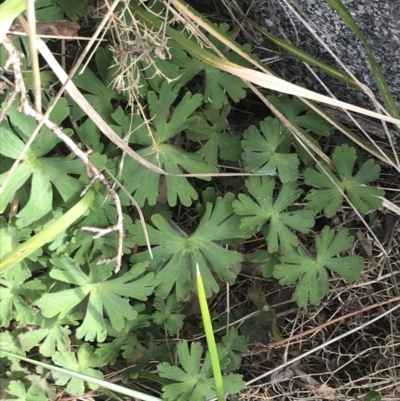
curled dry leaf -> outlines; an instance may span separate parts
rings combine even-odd
[[[313,391],[314,391],[315,395],[319,396],[324,400],[329,400],[336,401],[338,398],[336,390],[330,387],[324,383],[320,386],[315,386],[311,385],[307,386],[307,388]]]
[[[81,26],[74,22],[67,20],[60,20],[62,21],[44,22],[36,22],[36,33],[39,35],[50,35],[66,37],[73,37],[77,36],[77,32]],[[20,25],[16,24],[12,24],[9,31],[12,32],[24,32],[24,29]],[[13,40],[15,38],[19,36],[14,35],[10,35]]]

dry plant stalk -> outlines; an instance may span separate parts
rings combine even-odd
[[[90,181],[86,188],[82,191],[81,196],[85,194],[94,182],[98,181],[106,188],[110,195],[114,200],[117,211],[117,223],[107,228],[83,227],[81,229],[97,233],[93,239],[99,238],[110,232],[118,231],[118,244],[117,253],[113,258],[97,261],[100,264],[116,262],[115,273],[119,271],[121,266],[123,253],[123,237],[124,239],[122,209],[119,197],[117,193],[111,186],[106,178],[90,160],[88,156],[90,152],[85,153],[68,137],[58,125],[50,121],[47,117],[45,120],[43,114],[32,107],[27,96],[27,91],[23,79],[21,68],[20,69],[22,55],[14,46],[10,38],[5,37],[3,43],[8,55],[8,59],[5,65],[5,69],[12,68],[14,73],[14,88],[2,113],[3,117],[15,98],[19,95],[20,106],[17,110],[25,115],[33,117],[40,123],[43,119],[43,124],[65,143],[76,156],[81,160],[85,167]]]

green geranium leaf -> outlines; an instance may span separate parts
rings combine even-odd
[[[282,185],[282,188],[275,200],[273,194],[275,186],[275,180],[270,177],[263,176],[261,177],[250,177],[246,182],[246,187],[251,197],[244,194],[239,194],[238,199],[232,202],[235,213],[240,216],[246,216],[241,219],[241,228],[246,231],[258,231],[262,230],[268,245],[268,250],[270,253],[279,251],[283,253],[290,251],[294,247],[298,245],[298,241],[297,237],[288,227],[307,234],[314,224],[313,213],[308,210],[297,210],[282,212],[290,205],[301,195],[302,190],[297,188],[297,184],[292,182]]]
[[[15,396],[17,398],[7,398],[8,401],[47,401],[47,397],[39,393],[38,395],[36,386],[30,386],[27,391],[25,387],[21,381],[12,380],[8,386],[7,391],[11,396]]]
[[[109,68],[116,63],[110,50],[103,47],[98,47],[95,55],[96,67],[100,74],[100,78],[86,66],[83,73],[74,75],[73,80],[74,84],[79,88],[87,92],[84,96],[87,100],[106,122],[112,122],[111,115],[114,110],[111,100],[114,99],[124,99],[123,95],[118,93],[116,89],[113,89],[112,83],[113,75],[115,68]],[[71,117],[73,121],[77,121],[85,116],[85,112],[76,104],[73,102],[71,105]]]
[[[184,306],[177,301],[176,295],[173,294],[168,297],[166,303],[164,300],[157,298],[154,302],[154,306],[158,311],[152,314],[152,318],[157,324],[164,325],[170,336],[174,336],[182,327],[185,316],[176,312],[180,312],[184,307]]]
[[[162,84],[164,83],[166,78],[167,78],[180,88],[184,88],[190,80],[202,70],[202,65],[199,60],[191,57],[183,50],[178,47],[174,42],[169,41],[168,44],[169,54],[172,56],[163,60],[153,54],[148,54],[151,61],[150,65],[147,61],[141,61],[140,63],[144,76],[148,79],[144,82],[148,83],[151,88],[157,92],[160,92]]]
[[[370,391],[364,396],[363,401],[381,401],[382,399],[382,395],[375,391]]]
[[[262,273],[264,277],[272,277],[275,266],[280,263],[280,261],[278,253],[271,253],[265,250],[258,250],[254,252],[246,255],[246,260],[253,263],[262,265]]]
[[[319,149],[321,149],[318,141],[307,132],[315,133],[316,135],[329,136],[332,128],[331,124],[325,119],[313,110],[310,110],[308,106],[297,97],[291,99],[287,96],[281,96],[271,95],[267,97],[270,102],[288,119],[291,124],[295,125],[298,129],[313,145]],[[310,155],[299,142],[295,136],[297,154],[305,162],[313,161]],[[312,149],[305,145],[310,152],[314,153]]]
[[[209,398],[215,396],[215,382],[212,373],[210,358],[206,358],[205,362],[201,366],[201,359],[203,351],[202,346],[198,343],[192,343],[189,351],[188,343],[184,341],[180,341],[177,346],[177,350],[179,361],[183,368],[172,366],[166,362],[158,365],[159,373],[161,377],[175,381],[177,383],[169,384],[163,387],[163,397],[168,401],[204,401]],[[223,377],[224,388],[227,393],[233,394],[244,388],[244,383],[239,375],[228,375]]]
[[[225,73],[218,68],[204,62],[205,80],[205,86],[204,97],[205,101],[210,103],[213,108],[220,109],[229,103],[227,93],[233,101],[237,103],[246,96],[246,90],[247,86],[242,79],[236,76]]]
[[[137,152],[150,162],[164,169],[170,174],[166,178],[168,205],[175,206],[178,200],[185,206],[189,206],[198,196],[197,192],[185,177],[177,177],[173,174],[192,173],[217,173],[218,169],[202,160],[202,156],[183,151],[177,147],[166,142],[199,120],[198,116],[193,116],[194,111],[202,104],[202,95],[192,95],[188,91],[171,114],[170,109],[178,97],[179,88],[166,82],[162,84],[160,93],[148,92],[148,100],[152,125],[150,131],[139,116],[130,119],[126,117],[121,120],[121,111],[118,111],[118,117],[115,113],[113,117],[121,125],[122,131],[131,132],[130,142],[146,146]],[[127,190],[134,195],[137,202],[142,206],[147,202],[151,206],[155,205],[157,201],[160,179],[159,175],[130,158],[125,161],[122,175],[124,179],[124,185]],[[201,179],[209,181],[210,177]]]
[[[156,290],[156,294],[165,299],[171,291],[173,286],[176,285],[176,295],[178,300],[186,299],[189,295],[189,290],[196,287],[196,263],[198,263],[202,276],[207,296],[211,296],[212,293],[218,291],[219,287],[212,271],[216,273],[220,279],[232,282],[236,277],[234,270],[243,257],[240,253],[226,249],[221,245],[228,240],[246,238],[248,234],[238,229],[239,219],[233,212],[232,205],[234,195],[229,193],[223,198],[218,198],[215,205],[208,203],[204,214],[195,232],[190,236],[184,236],[173,229],[165,219],[159,215],[153,216],[152,221],[156,228],[148,225],[147,228],[151,244],[156,245],[152,250],[154,259],[150,262],[160,282]],[[146,242],[140,222],[131,228],[136,241],[140,245],[145,245]],[[150,259],[147,251],[134,256],[132,261],[141,261]]]
[[[0,332],[0,342],[1,346],[0,351],[1,353],[1,350],[17,355],[22,356],[26,356],[26,354],[24,350],[19,342],[17,337],[12,333],[6,330],[7,331]],[[19,362],[18,358],[10,357],[8,356],[6,357],[12,361]]]
[[[92,368],[99,367],[99,361],[94,352],[94,348],[90,345],[86,343],[81,345],[77,354],[73,352],[56,352],[52,358],[54,363],[69,370],[84,374],[99,379],[103,379],[103,375],[102,372]],[[52,371],[52,374],[57,385],[64,386],[68,383],[66,391],[75,396],[81,396],[84,394],[85,390],[84,380],[70,375],[71,374]],[[98,388],[98,385],[90,382],[87,382],[88,387],[93,390]]]
[[[93,233],[79,229],[84,226],[89,227],[108,227],[114,225],[117,220],[117,213],[114,203],[106,202],[106,195],[98,194],[91,206],[89,214],[74,227],[74,230],[70,237],[61,244],[54,244],[54,248],[57,247],[57,253],[68,255],[73,255],[73,260],[79,265],[83,265],[99,258],[105,259],[114,258],[118,245],[118,235],[115,231],[99,238],[94,239]],[[128,233],[125,233],[123,241],[123,253],[130,253],[134,245],[132,236]],[[126,231],[132,223],[132,218],[123,212],[123,220],[124,228]]]
[[[53,200],[53,187],[54,185],[65,202],[78,195],[84,186],[82,182],[70,176],[84,174],[85,170],[80,160],[61,157],[44,157],[60,140],[46,128],[42,129],[23,157],[23,162],[18,165],[11,178],[5,186],[0,201],[0,214],[4,211],[16,192],[31,178],[30,198],[18,214],[17,227],[21,228],[29,226],[33,222],[38,220],[51,212]],[[25,140],[29,138],[38,124],[33,118],[27,117],[21,118],[21,114],[13,106],[7,111],[11,125],[4,119],[1,124],[2,142],[0,153],[12,159],[17,158],[25,145],[23,141],[15,133]],[[60,99],[50,116],[51,120],[57,124],[61,124],[69,112],[65,99]],[[6,179],[7,173],[0,174],[0,184]]]
[[[86,14],[86,5],[80,1],[78,0],[67,0],[69,1],[56,0],[56,2],[62,10],[63,10],[70,20],[75,21],[81,17],[85,16]]]
[[[198,114],[201,119],[187,130],[187,137],[193,141],[207,141],[204,145],[197,153],[201,155],[205,161],[213,165],[216,165],[218,161],[218,156],[223,160],[234,161],[238,161],[241,153],[240,138],[224,131],[226,127],[226,121],[231,109],[230,105],[226,105],[220,110],[215,109],[208,104],[205,110]]]
[[[229,363],[226,368],[226,371],[232,371],[237,370],[240,366],[241,361],[241,357],[235,353],[235,351],[239,352],[243,352],[247,351],[247,342],[244,336],[240,335],[236,329],[230,329],[228,333],[222,339],[222,345],[227,352],[227,358],[229,359]]]
[[[281,124],[277,118],[268,117],[260,123],[261,134],[255,126],[251,126],[245,131],[242,143],[243,152],[242,157],[245,167],[245,171],[258,174],[273,175],[278,174],[282,183],[297,181],[299,161],[297,155],[290,153],[290,141],[291,135],[288,129]]]
[[[380,197],[384,196],[384,191],[374,187],[364,185],[379,178],[380,168],[372,159],[365,162],[354,176],[353,171],[356,158],[356,149],[345,144],[336,148],[332,157],[339,176],[338,178],[329,167],[317,165],[316,170],[310,168],[306,170],[304,174],[306,184],[315,187],[324,189],[314,189],[309,192],[306,198],[309,202],[306,207],[317,212],[323,210],[327,217],[332,217],[342,209],[343,197],[337,188],[340,188],[350,199],[356,209],[362,213],[367,213],[372,209],[376,209],[382,206],[382,200]]]
[[[15,219],[8,223],[4,217],[0,215],[0,260],[2,259],[16,248],[22,243],[28,240],[31,236],[32,230],[29,228],[18,229],[15,225]],[[38,257],[42,255],[42,249],[40,248],[28,255],[28,259],[33,261],[37,261]],[[23,268],[24,270],[28,270],[25,259],[14,266],[14,270],[18,266]],[[14,275],[11,270],[8,274]],[[16,272],[20,271],[18,268]]]
[[[116,360],[121,353],[124,358],[131,358],[135,352],[145,352],[138,338],[139,329],[149,327],[151,316],[144,313],[145,306],[141,304],[133,305],[133,309],[137,312],[138,316],[135,320],[126,320],[125,323],[124,328],[120,330],[116,330],[106,322],[107,334],[108,337],[114,337],[114,341],[106,343],[99,344],[95,352],[101,362],[101,366],[109,364],[114,364]]]
[[[316,254],[315,258],[309,257],[300,247],[297,252],[292,252],[281,257],[282,264],[276,266],[274,272],[274,277],[278,279],[281,285],[290,285],[299,280],[292,298],[298,302],[299,306],[306,307],[308,304],[319,305],[321,300],[329,291],[329,277],[326,269],[330,269],[341,276],[347,281],[355,281],[360,279],[360,275],[364,267],[363,262],[363,258],[358,256],[348,256],[340,258],[336,257],[336,255],[351,248],[355,238],[349,236],[349,231],[345,229],[340,230],[337,234],[327,226],[322,231],[320,236],[316,237],[315,245],[316,249]]]
[[[35,325],[39,328],[30,330],[18,336],[22,346],[27,351],[40,344],[39,350],[42,355],[49,357],[54,354],[56,350],[63,352],[67,352],[70,348],[70,338],[71,330],[69,329],[69,325],[78,325],[77,317],[81,318],[81,313],[77,313],[68,315],[61,319],[57,316],[50,318],[45,318],[42,316],[37,316],[35,320]]]
[[[7,271],[0,277],[0,327],[8,327],[11,320],[16,319],[22,326],[33,322],[36,311],[31,305],[32,301],[36,300],[45,292],[46,288],[40,281],[36,279],[27,281],[26,280],[31,277],[31,273],[25,264],[20,263]]]
[[[297,97],[290,99],[287,95],[283,96],[270,95],[267,98],[291,123],[297,126],[313,132],[316,134],[324,136],[329,136],[332,128],[331,124],[325,119],[313,110]]]
[[[72,284],[74,288],[59,292],[46,294],[38,301],[38,305],[41,309],[43,316],[51,318],[59,314],[60,319],[64,318],[74,308],[89,296],[86,314],[83,322],[76,332],[78,338],[83,338],[87,341],[104,341],[107,335],[106,324],[103,316],[104,310],[109,318],[112,326],[117,330],[124,328],[125,320],[132,320],[137,318],[137,313],[129,303],[129,297],[145,301],[153,291],[156,282],[152,273],[140,277],[145,271],[148,265],[144,263],[133,266],[128,272],[113,279],[109,279],[112,275],[112,266],[106,265],[99,265],[95,263],[91,266],[89,275],[85,274],[81,269],[71,258],[64,256],[60,257],[55,255],[52,260],[56,267],[51,270],[50,275],[53,279]]]

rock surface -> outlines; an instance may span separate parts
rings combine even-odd
[[[400,0],[341,0],[365,36],[385,75],[398,106],[400,107]],[[312,27],[356,76],[359,80],[371,88],[380,101],[379,93],[362,44],[337,14],[324,0],[289,0],[291,4],[300,12]],[[279,37],[288,39],[291,43],[324,61],[341,69],[334,60],[297,18],[288,8],[284,0],[269,0],[256,2],[251,11],[251,17],[261,26]],[[284,55],[282,59],[271,67],[278,72],[284,72],[287,78],[300,77],[309,87],[321,93],[326,94],[325,90],[320,86],[303,64],[290,56]],[[372,104],[366,96],[319,72],[319,75],[336,96],[340,99],[363,107],[372,108]],[[241,0],[240,4],[244,12],[251,3],[251,0]]]

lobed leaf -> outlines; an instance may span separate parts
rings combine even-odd
[[[229,193],[223,198],[218,198],[215,205],[208,203],[204,214],[195,232],[189,236],[185,236],[174,230],[162,216],[156,215],[151,218],[155,228],[147,225],[147,229],[151,244],[156,246],[152,249],[153,254],[152,267],[155,272],[160,283],[156,290],[156,294],[165,299],[176,285],[176,295],[178,300],[186,299],[191,288],[195,286],[196,280],[196,263],[198,263],[201,271],[207,296],[209,296],[214,292],[218,291],[219,287],[213,273],[217,275],[221,280],[233,281],[236,276],[234,268],[243,258],[241,254],[224,248],[221,243],[234,239],[246,238],[248,234],[238,229],[239,218],[233,213],[232,202],[234,198],[233,194]],[[146,242],[141,225],[138,222],[131,230],[138,244],[145,246]],[[132,261],[143,261],[149,258],[148,251],[133,256]]]
[[[354,175],[353,171],[356,160],[356,149],[345,144],[336,148],[332,156],[339,178],[335,176],[329,167],[317,165],[316,170],[310,168],[306,169],[304,175],[306,184],[315,187],[323,189],[313,189],[308,193],[306,199],[309,201],[306,207],[317,212],[323,210],[327,217],[333,217],[336,213],[340,211],[343,203],[343,196],[339,190],[343,191],[350,199],[356,209],[361,213],[368,213],[370,210],[379,208],[382,204],[381,196],[384,196],[384,191],[374,187],[364,185],[379,178],[380,169],[379,165],[376,165],[373,160],[369,160],[363,164],[358,172]]]
[[[282,183],[291,182],[297,180],[299,161],[297,155],[290,153],[290,131],[280,123],[278,119],[268,117],[260,123],[261,134],[255,126],[250,126],[244,133],[242,145],[244,151],[242,157],[245,167],[245,171],[257,174],[274,175],[278,174]]]
[[[316,249],[316,255],[314,259],[308,255],[300,248],[281,257],[281,264],[276,265],[273,274],[275,278],[279,279],[280,284],[285,285],[291,285],[298,281],[292,298],[298,302],[299,306],[304,307],[310,304],[319,305],[323,297],[327,295],[329,291],[329,277],[327,271],[329,269],[340,275],[347,281],[355,281],[360,279],[360,275],[364,267],[362,257],[356,256],[349,256],[338,258],[335,256],[350,248],[354,242],[354,238],[350,236],[348,229],[343,229],[336,233],[327,226],[321,231],[321,235],[316,237],[315,243]]]
[[[148,265],[147,263],[138,264],[125,273],[113,279],[109,279],[111,275],[111,266],[93,264],[88,277],[73,260],[65,256],[55,256],[52,262],[58,265],[49,273],[52,278],[75,285],[75,288],[53,293],[46,294],[38,301],[38,305],[41,309],[43,316],[50,318],[60,314],[60,318],[63,318],[89,295],[87,308],[84,320],[76,332],[78,338],[83,338],[87,341],[104,341],[107,334],[106,323],[103,315],[105,311],[112,326],[117,330],[124,328],[125,320],[133,320],[137,318],[137,313],[129,303],[129,297],[141,300],[146,300],[153,290],[157,282],[152,273],[141,276],[145,271]]]
[[[262,230],[268,245],[268,251],[271,253],[279,250],[284,253],[289,251],[299,243],[297,237],[288,227],[307,234],[314,223],[313,212],[305,210],[295,210],[286,212],[282,212],[297,199],[298,199],[302,192],[295,183],[282,184],[282,188],[274,203],[274,194],[275,182],[274,178],[262,176],[263,177],[250,177],[245,183],[247,189],[252,198],[244,194],[239,194],[238,200],[233,201],[232,205],[236,214],[242,216],[240,228],[244,230],[257,231]]]

